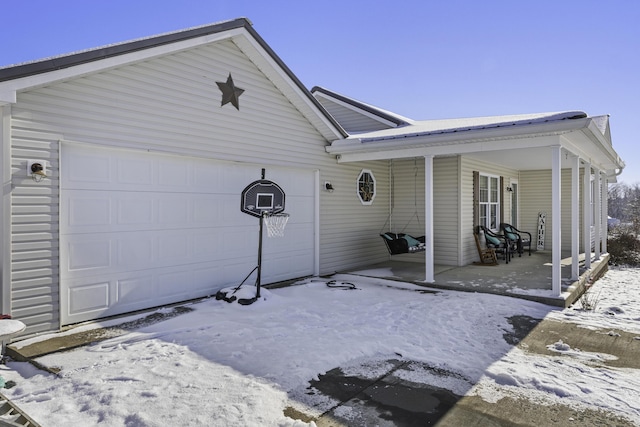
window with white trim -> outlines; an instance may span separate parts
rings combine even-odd
[[[500,193],[499,189],[500,185],[500,178],[496,176],[479,173],[479,197],[478,201],[479,215],[479,225],[483,225],[492,230],[498,230],[500,223]]]

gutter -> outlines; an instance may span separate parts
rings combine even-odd
[[[378,138],[352,138],[334,141],[331,146],[326,147],[327,152],[333,154],[341,154],[362,152],[398,150],[404,148],[451,146],[473,142],[530,137],[535,136],[561,135],[587,126],[590,119],[578,118],[580,119],[562,120],[524,125],[517,125],[485,127],[477,129],[455,130],[450,131],[417,133]],[[582,125],[577,124],[582,120]]]

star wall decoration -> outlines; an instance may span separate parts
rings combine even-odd
[[[215,82],[222,93],[221,107],[230,102],[239,111],[239,97],[245,90],[235,86],[230,72],[226,82]]]

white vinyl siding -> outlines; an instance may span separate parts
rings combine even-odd
[[[386,252],[376,231],[387,215],[388,169],[385,162],[372,162],[359,166],[340,165],[325,150],[326,140],[292,104],[231,41],[226,41],[19,93],[17,103],[12,106],[11,134],[13,223],[12,228],[12,295],[13,315],[27,323],[26,335],[59,328],[58,183],[59,170],[65,173],[64,165],[58,165],[58,146],[60,140],[90,145],[126,148],[252,164],[256,166],[256,180],[263,168],[278,166],[319,171],[319,186],[326,180],[331,181],[336,189],[332,194],[321,190],[320,228],[323,232],[320,253],[320,271],[328,273],[386,259]],[[378,193],[373,206],[362,206],[356,196],[355,183],[362,166],[373,171],[377,181]],[[221,94],[215,81],[225,81],[230,72],[237,86],[246,91],[239,97],[240,110],[230,105],[220,106]],[[49,178],[37,184],[26,177],[26,160],[46,159]]]
[[[511,179],[518,180],[520,184],[520,192],[521,198],[525,197],[525,191],[522,185],[523,179],[519,177],[518,171],[500,165],[478,160],[468,156],[462,156],[461,161],[462,191],[461,198],[463,212],[462,217],[462,230],[464,230],[461,237],[462,249],[462,256],[461,265],[466,265],[478,260],[477,248],[473,236],[473,171],[477,171],[482,174],[499,177],[503,177],[504,186],[506,187]],[[505,214],[510,212],[511,206],[508,196],[502,200],[502,209]]]
[[[330,181],[334,188],[334,192],[320,191],[320,244],[321,274],[329,274],[338,271],[343,271],[347,268],[371,265],[388,259],[388,252],[379,235],[387,217],[389,205],[389,182],[388,161],[339,164],[334,162],[323,169],[320,182]],[[362,169],[371,170],[376,179],[376,197],[372,205],[362,205],[357,194],[357,179]]]
[[[533,241],[532,246],[537,245],[537,225],[539,212],[546,212],[545,250],[552,250],[552,230],[551,199],[551,170],[536,170],[534,171],[521,171],[519,181],[521,197],[520,215],[521,221],[521,229],[531,232]],[[562,255],[567,257],[571,249],[571,169],[563,169],[561,175],[561,219],[562,223],[561,244]],[[580,218],[582,218],[582,178],[580,178],[580,193],[579,200],[580,210]],[[579,244],[582,245],[582,237]],[[582,227],[579,232],[582,233]]]
[[[435,158],[433,164],[434,172],[434,237],[434,260],[436,264],[445,265],[458,265],[459,204],[458,199],[458,157],[448,157],[446,158]],[[424,214],[425,206],[425,171],[423,158],[393,160],[393,179],[395,183],[393,195],[394,207],[389,230],[396,233],[403,232],[417,237],[425,234]],[[424,253],[397,255],[393,259],[423,262]]]
[[[59,205],[58,174],[58,141],[61,136],[51,133],[25,130],[13,128],[11,153],[12,154],[11,233],[11,315],[29,325],[29,332],[33,333],[47,331],[57,326],[59,321],[58,298],[59,278],[58,209]],[[38,184],[27,176],[26,164],[28,159],[37,159],[47,161],[47,178]]]

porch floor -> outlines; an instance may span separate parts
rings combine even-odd
[[[343,272],[343,273],[409,282],[429,287],[471,292],[477,292],[504,295],[531,300],[559,307],[567,307],[574,303],[594,281],[607,271],[608,254],[603,254],[598,260],[592,261],[590,270],[584,269],[584,254],[580,254],[580,279],[571,280],[571,257],[563,258],[561,263],[562,291],[560,296],[554,296],[551,290],[552,271],[551,267],[552,255],[550,251],[536,251],[529,256],[526,252],[522,257],[514,257],[508,265],[502,259],[497,266],[468,265],[460,267],[440,265],[434,265],[435,283],[425,283],[425,266],[423,262],[392,260]]]

